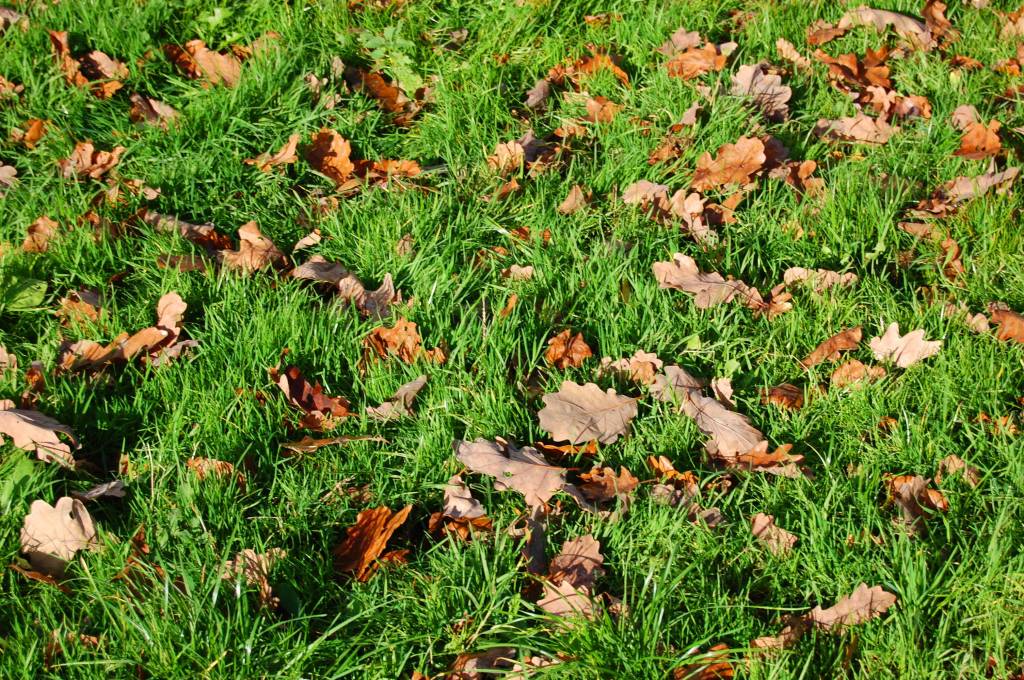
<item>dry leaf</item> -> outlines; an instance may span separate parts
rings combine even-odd
[[[886,591],[880,586],[869,587],[862,582],[850,596],[841,598],[833,607],[823,609],[818,605],[806,615],[808,622],[821,630],[838,633],[850,626],[860,624],[880,616],[897,602],[896,596]]]
[[[347,574],[361,582],[367,581],[375,572],[379,565],[378,561],[392,535],[406,520],[412,508],[411,504],[396,513],[385,506],[361,511],[357,516],[355,523],[348,528],[345,540],[333,549],[334,567],[336,571]]]
[[[632,357],[620,359],[614,361],[609,357],[602,357],[599,369],[599,375],[603,376],[613,374],[640,384],[649,385],[654,381],[656,373],[661,370],[663,363],[655,354],[642,351],[637,349]]]
[[[351,151],[350,143],[335,131],[325,128],[314,135],[312,143],[306,152],[306,160],[313,168],[333,181],[339,188],[351,178],[356,166],[350,161]]]
[[[84,326],[98,321],[102,313],[102,301],[98,293],[88,290],[80,290],[78,291],[70,291],[67,296],[61,299],[58,310],[54,313],[60,319],[61,325],[75,327]]]
[[[792,43],[780,37],[775,44],[777,52],[780,58],[794,65],[800,71],[807,73],[811,72],[812,66],[810,60],[799,52]]]
[[[526,281],[532,279],[535,271],[533,266],[521,266],[513,263],[510,267],[503,269],[501,273],[503,278],[513,281]]]
[[[886,370],[879,366],[868,366],[857,360],[850,360],[837,367],[830,376],[830,384],[832,388],[841,389],[867,382],[871,382],[885,378]]]
[[[261,233],[256,222],[251,221],[238,228],[239,242],[238,250],[222,250],[218,253],[220,262],[225,267],[247,273],[253,272],[269,266],[275,266],[284,260],[285,256],[272,241]]]
[[[413,416],[412,405],[418,393],[427,382],[427,377],[422,375],[401,386],[390,399],[375,407],[367,407],[366,412],[371,419],[385,421]]]
[[[587,500],[598,503],[610,501],[617,498],[621,501],[627,501],[640,482],[624,467],[620,467],[618,475],[616,475],[614,469],[610,467],[597,466],[589,472],[580,474],[581,483],[577,485],[580,491]]]
[[[392,305],[401,301],[401,295],[395,288],[391,274],[386,274],[380,287],[375,290],[368,290],[360,280],[339,263],[330,262],[319,255],[314,255],[305,263],[291,270],[291,277],[326,283],[336,289],[340,299],[355,306],[363,316],[370,316],[380,319],[390,316]]]
[[[820,344],[805,358],[800,362],[804,367],[809,368],[825,361],[837,361],[840,357],[840,352],[856,349],[861,341],[862,337],[862,330],[859,325],[842,331],[832,336]]]
[[[279,604],[279,598],[274,596],[269,581],[269,575],[275,564],[284,559],[287,554],[285,550],[278,548],[273,548],[264,553],[258,553],[251,549],[245,549],[238,553],[233,560],[228,560],[221,571],[222,579],[231,581],[242,577],[249,586],[258,587],[260,604],[265,607],[276,608]]]
[[[778,557],[784,557],[791,553],[794,546],[798,540],[797,536],[777,526],[773,516],[758,512],[751,520],[751,529],[754,537],[764,543],[772,554]]]
[[[1020,343],[1024,343],[1024,316],[1010,310],[994,308],[990,312],[990,318],[992,323],[998,325],[997,339],[1001,341],[1014,341]]]
[[[50,240],[58,234],[60,225],[56,222],[47,216],[41,216],[34,221],[27,229],[26,237],[21,246],[23,252],[34,253],[42,253],[48,250]]]
[[[379,436],[363,435],[347,435],[323,438],[314,438],[307,435],[295,442],[282,443],[280,447],[295,454],[303,454],[312,453],[326,446],[345,444],[355,441],[370,441],[383,443],[387,443],[387,440]]]
[[[542,582],[544,592],[537,604],[544,611],[555,616],[592,618],[596,610],[596,604],[592,596],[595,580],[605,573],[602,567],[604,559],[600,552],[600,543],[590,535],[585,536],[565,542],[560,553],[550,563],[548,578]]]
[[[906,368],[924,359],[934,356],[941,350],[942,341],[925,341],[925,331],[921,329],[915,330],[903,336],[899,335],[899,324],[894,322],[888,326],[884,335],[870,340],[869,345],[876,360],[895,363],[899,368]]]
[[[207,48],[204,41],[196,39],[187,42],[182,48],[176,45],[164,45],[163,50],[165,55],[186,77],[193,80],[204,79],[210,84],[215,85],[221,84],[229,88],[236,86],[241,79],[241,62],[230,52],[216,52]]]
[[[626,433],[632,420],[637,414],[636,399],[620,395],[610,388],[604,393],[594,382],[580,385],[565,380],[557,393],[548,394],[543,397],[544,406],[538,414],[540,427],[551,435],[552,439],[577,444],[595,440],[603,444],[610,444]]]
[[[380,326],[372,330],[370,334],[363,340],[364,356],[385,359],[392,355],[396,356],[402,361],[410,364],[421,358],[428,362],[443,364],[446,360],[446,353],[440,348],[429,350],[424,350],[421,345],[421,339],[417,330],[417,324],[402,318],[397,318],[394,327],[390,328]]]
[[[186,460],[186,465],[196,476],[201,481],[208,479],[234,480],[239,487],[244,490],[246,486],[245,476],[240,472],[236,472],[234,464],[221,460],[194,456]]]
[[[785,383],[770,388],[764,391],[762,395],[762,401],[767,404],[772,404],[784,409],[797,410],[803,408],[805,401],[803,389],[789,383]]]
[[[106,99],[111,97],[124,86],[118,79],[128,78],[129,73],[127,67],[122,63],[97,50],[91,51],[78,57],[72,55],[68,42],[68,32],[49,31],[49,36],[54,55],[67,83],[79,87],[88,87],[97,98]]]
[[[675,55],[667,61],[665,65],[669,76],[689,80],[693,79],[710,72],[722,70],[726,64],[727,56],[719,45],[712,44],[705,44],[703,48],[692,47]]]
[[[998,132],[1001,127],[1000,121],[992,120],[987,125],[980,122],[971,122],[967,124],[964,134],[960,141],[960,147],[953,155],[972,160],[979,160],[994,156],[1001,151],[1001,142]]]
[[[980,471],[975,467],[968,464],[960,457],[954,454],[950,454],[944,458],[939,462],[938,469],[935,476],[935,482],[941,484],[944,478],[958,475],[962,476],[965,483],[972,488],[977,487],[981,481]]]
[[[527,504],[532,507],[543,506],[557,492],[563,488],[565,469],[549,465],[533,447],[517,448],[510,444],[503,445],[478,438],[475,442],[455,441],[454,446],[456,458],[473,472],[490,475],[495,478],[494,485],[497,491],[513,490],[523,494]]]
[[[609,123],[613,121],[615,117],[624,107],[621,105],[602,96],[585,99],[585,106],[587,113],[585,120],[595,123]]]
[[[45,135],[48,127],[52,121],[34,118],[30,118],[19,128],[14,128],[11,133],[11,137],[12,141],[19,143],[29,149],[33,149],[36,145]]]
[[[548,348],[544,356],[547,363],[561,370],[580,367],[585,360],[593,356],[593,352],[583,338],[582,333],[571,336],[571,330],[567,329],[548,340]]]
[[[75,465],[71,446],[79,447],[71,428],[37,411],[17,408],[12,400],[0,400],[0,434],[9,437],[13,445],[27,451],[34,452],[38,459],[45,462],[54,462],[72,469]],[[66,435],[70,439],[71,445],[61,440],[57,433]]]
[[[865,6],[861,6],[844,14],[838,23],[837,28],[844,31],[854,27],[863,26],[874,27],[876,31],[882,32],[887,28],[891,26],[896,33],[910,41],[913,46],[929,50],[934,44],[934,40],[927,26],[921,21],[903,14],[886,10],[876,9]]]
[[[397,81],[393,81],[381,71],[371,71],[358,67],[344,65],[342,69],[342,74],[349,88],[373,99],[384,112],[390,114],[392,122],[399,126],[408,126],[423,107],[427,88],[422,88],[411,97],[402,89]]]
[[[53,507],[42,500],[33,501],[20,533],[20,548],[34,568],[58,579],[63,577],[67,564],[79,550],[90,549],[97,545],[97,534],[91,518],[81,501],[68,497],[61,497]]]
[[[432,514],[429,519],[428,528],[431,533],[453,535],[464,541],[470,540],[476,532],[490,532],[493,528],[492,521],[487,517],[484,508],[472,495],[468,487],[462,480],[460,475],[453,475],[444,486],[443,506],[441,511]]]
[[[285,394],[290,404],[300,409],[304,414],[299,423],[299,427],[320,431],[332,429],[337,425],[337,420],[352,415],[349,409],[349,402],[343,397],[334,397],[324,394],[322,386],[318,383],[312,384],[304,378],[299,368],[293,365],[288,367],[283,371],[273,368],[269,370],[270,377]]]
[[[851,272],[841,273],[824,269],[810,270],[799,267],[794,267],[786,270],[783,275],[783,281],[788,287],[798,283],[803,283],[811,287],[815,292],[820,294],[832,287],[850,287],[858,280],[857,275]]]
[[[698,46],[704,41],[698,32],[693,31],[689,31],[684,27],[680,27],[670,36],[671,37],[656,50],[666,56],[670,56]]]
[[[814,134],[827,140],[834,141],[856,142],[870,144],[885,144],[898,129],[891,126],[883,120],[869,117],[859,113],[853,117],[846,117],[835,120],[820,119],[813,130]]]
[[[929,480],[917,475],[903,475],[899,476],[885,475],[885,481],[890,503],[895,503],[900,509],[902,515],[898,522],[903,525],[911,536],[924,533],[925,529],[923,521],[932,511],[944,512],[948,510],[948,501],[941,492],[935,489],[929,488]]]
[[[0,160],[0,198],[6,195],[8,189],[17,183],[17,170],[15,167],[6,165]]]
[[[248,165],[253,165],[263,172],[269,172],[271,168],[296,162],[298,158],[296,150],[300,137],[298,134],[292,134],[284,144],[276,153],[266,152],[254,158],[245,159],[243,162]]]
[[[745,185],[751,181],[753,175],[762,169],[766,163],[765,144],[758,138],[741,137],[735,144],[722,144],[714,158],[707,151],[699,158],[691,186],[692,190],[701,191],[732,184]]]
[[[70,495],[74,498],[84,502],[96,500],[106,497],[115,498],[122,498],[126,495],[124,482],[120,479],[96,485],[84,492],[72,491]]]
[[[730,94],[741,97],[750,97],[755,105],[760,108],[768,120],[774,122],[779,122],[788,118],[789,112],[788,103],[792,96],[792,89],[783,85],[780,76],[769,71],[770,65],[764,63],[741,65],[732,78],[732,83]]]
[[[731,680],[734,676],[734,669],[729,660],[729,646],[723,643],[719,643],[710,647],[706,653],[699,653],[699,647],[686,656],[687,661],[697,660],[684,666],[675,668],[672,672],[672,680]]]
[[[132,122],[158,126],[166,131],[177,119],[180,113],[167,104],[148,96],[133,93],[130,97],[131,106],[129,112],[129,117]]]
[[[126,149],[122,146],[118,146],[109,152],[96,149],[90,141],[77,142],[71,156],[58,162],[62,175],[66,179],[76,178],[81,179],[87,178],[98,179],[114,168],[118,163],[122,154]]]
[[[697,308],[704,309],[730,301],[738,296],[746,302],[750,300],[750,288],[740,280],[727,280],[716,272],[705,273],[700,271],[694,259],[680,253],[675,253],[671,262],[654,262],[652,269],[660,288],[669,288],[682,291],[694,296],[694,303]]]
[[[558,207],[557,210],[560,214],[567,215],[574,213],[587,205],[590,200],[591,194],[578,184],[574,184],[570,190],[566,197]]]

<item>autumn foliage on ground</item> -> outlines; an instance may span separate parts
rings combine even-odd
[[[642,2],[609,8],[585,1],[434,2],[430,0],[221,4],[63,0],[0,7],[0,540],[4,551],[0,651],[4,677],[180,677],[569,678],[1024,677],[1024,460],[1019,431],[1024,399],[1024,255],[1019,178],[1024,144],[1024,9],[1013,2]]]

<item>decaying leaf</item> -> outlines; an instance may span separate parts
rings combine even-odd
[[[809,368],[825,361],[837,361],[840,357],[840,352],[857,349],[862,339],[862,330],[859,325],[842,331],[832,336],[820,344],[805,358],[800,362],[804,367]]]
[[[841,273],[824,269],[809,270],[799,267],[793,267],[786,270],[783,275],[783,281],[788,287],[800,282],[812,288],[815,292],[820,294],[832,287],[839,287],[844,288],[852,286],[858,279],[857,275],[851,272]]]
[[[30,118],[20,127],[12,129],[11,134],[11,140],[24,146],[29,149],[33,149],[46,134],[52,121],[35,118]]]
[[[429,519],[428,526],[430,533],[453,535],[464,541],[470,540],[474,534],[493,530],[493,524],[480,502],[473,498],[469,488],[462,480],[460,475],[453,475],[444,486],[443,506],[441,511],[433,513]]]
[[[373,71],[345,64],[342,68],[342,74],[348,86],[353,90],[372,98],[384,112],[390,115],[393,123],[399,126],[408,126],[423,107],[427,88],[421,88],[410,97],[397,80],[391,80],[383,71]]]
[[[783,557],[791,553],[794,546],[798,540],[797,536],[777,526],[773,516],[762,513],[758,513],[751,518],[751,529],[754,537],[764,543],[771,553],[779,557]]]
[[[427,381],[427,377],[422,375],[401,386],[390,399],[375,407],[367,407],[366,412],[371,419],[385,421],[413,416],[412,405],[414,400]]]
[[[830,377],[830,384],[832,388],[841,389],[864,383],[875,381],[885,377],[886,371],[883,367],[866,365],[855,359],[842,364],[834,370]]]
[[[119,479],[99,484],[83,492],[76,491],[72,491],[70,495],[74,498],[84,502],[96,500],[107,497],[112,498],[123,498],[126,494],[124,482]]]
[[[49,31],[50,42],[59,67],[67,83],[77,87],[88,87],[97,98],[108,99],[124,86],[120,80],[128,77],[129,73],[127,67],[122,63],[97,50],[93,50],[77,57],[72,54],[68,41],[68,33],[61,31]]]
[[[693,79],[710,72],[721,71],[725,66],[728,54],[732,51],[730,45],[717,45],[709,43],[700,48],[692,47],[671,57],[665,64],[669,76],[689,80]]]
[[[285,394],[290,404],[303,412],[303,416],[299,423],[299,427],[320,431],[332,429],[336,426],[338,419],[352,415],[349,402],[343,397],[334,397],[324,394],[322,386],[318,383],[310,383],[302,374],[300,369],[295,365],[287,367],[283,372],[275,368],[269,370],[270,377]]]
[[[661,288],[669,288],[682,291],[694,296],[694,303],[697,308],[704,309],[728,302],[738,297],[745,302],[751,301],[750,289],[743,281],[726,279],[716,272],[705,273],[700,271],[694,258],[676,252],[671,262],[655,262],[652,267],[654,275]]]
[[[580,367],[585,360],[593,356],[593,352],[583,338],[582,333],[578,333],[573,337],[570,329],[566,329],[548,340],[548,348],[544,355],[546,362],[558,369],[575,368]]]
[[[185,77],[194,80],[202,79],[213,85],[221,84],[229,88],[234,87],[239,83],[241,76],[241,63],[235,55],[229,51],[221,52],[210,50],[202,40],[197,39],[186,42],[184,46],[166,44],[163,49],[165,55],[182,73]]]
[[[961,476],[964,482],[973,489],[981,483],[981,476],[979,470],[975,467],[970,465],[956,454],[951,454],[940,460],[935,477],[936,483],[941,483],[945,477]]]
[[[58,165],[64,178],[69,179],[75,178],[82,179],[88,178],[98,179],[105,175],[117,165],[121,156],[126,149],[122,146],[117,146],[109,152],[96,149],[90,141],[77,143],[70,157],[60,160]]]
[[[850,596],[842,598],[833,606],[824,610],[819,606],[811,610],[806,616],[808,621],[820,630],[838,633],[850,626],[857,625],[879,617],[897,602],[897,596],[886,591],[880,586],[869,587],[862,582]]]
[[[473,442],[457,441],[453,445],[457,459],[474,472],[495,477],[494,486],[498,491],[513,490],[523,494],[527,504],[532,507],[542,506],[565,485],[565,469],[549,465],[535,449],[529,446],[518,448],[510,444],[477,439]]]
[[[36,253],[42,253],[48,251],[50,240],[56,236],[60,230],[60,225],[55,221],[46,216],[41,216],[34,221],[26,230],[26,236],[21,247],[23,252]]]
[[[314,135],[312,143],[306,153],[306,160],[314,169],[332,180],[339,186],[345,184],[350,178],[356,167],[350,159],[351,153],[351,146],[349,142],[336,132],[325,128]]]
[[[780,58],[792,64],[800,71],[807,73],[811,71],[812,65],[809,59],[799,52],[793,44],[783,38],[779,38],[775,43],[777,53]]]
[[[593,594],[595,582],[604,573],[603,566],[604,557],[600,552],[600,543],[589,534],[564,542],[560,553],[550,562],[548,578],[542,582],[544,592],[537,604],[544,611],[555,616],[592,618],[597,610]]]
[[[972,160],[979,160],[994,156],[999,153],[1002,147],[998,132],[1001,127],[1000,121],[992,120],[988,124],[984,124],[979,121],[972,121],[967,124],[960,142],[960,147],[953,155]]]
[[[71,428],[37,411],[17,408],[12,400],[0,400],[0,434],[10,438],[12,444],[26,451],[34,452],[38,459],[45,462],[54,462],[64,466],[73,468],[75,463],[72,453],[72,446],[79,447]],[[62,441],[58,434],[66,435],[72,444]]]
[[[559,205],[557,210],[560,214],[567,215],[574,213],[587,205],[591,198],[591,192],[586,190],[578,184],[574,184],[571,188],[566,197]]]
[[[766,162],[765,144],[758,138],[741,137],[737,142],[720,146],[714,158],[707,151],[697,160],[697,168],[690,188],[701,191],[732,184],[743,185],[750,183],[753,175],[761,170]]]
[[[135,123],[142,123],[157,126],[165,130],[178,119],[179,112],[167,104],[154,98],[136,93],[130,95],[131,106],[129,113],[130,120]]]
[[[252,165],[261,171],[265,172],[269,172],[272,168],[293,163],[298,160],[296,150],[300,137],[298,134],[292,134],[282,147],[277,152],[265,152],[256,157],[245,159],[243,162],[248,165]]]
[[[232,463],[217,459],[193,456],[186,460],[186,465],[195,475],[198,480],[203,481],[207,479],[232,480],[243,490],[247,487],[244,474],[236,469]]]
[[[92,548],[97,545],[97,534],[91,518],[81,501],[68,497],[61,497],[53,507],[41,499],[32,502],[29,514],[25,517],[20,536],[21,552],[25,554],[33,567],[43,573],[58,578],[63,578],[67,564],[78,551]]]
[[[578,384],[564,380],[559,391],[543,397],[544,406],[538,414],[540,427],[549,433],[554,440],[577,444],[595,440],[603,444],[610,444],[628,432],[631,421],[637,414],[637,404],[635,399],[618,394],[610,387],[605,393],[594,383]]]
[[[869,345],[876,360],[894,363],[900,368],[906,368],[920,361],[935,355],[941,350],[942,341],[926,341],[924,329],[917,329],[903,336],[899,334],[899,324],[895,322],[888,326],[884,335],[871,339]]]
[[[902,515],[898,522],[903,525],[910,536],[924,533],[925,529],[923,521],[932,512],[944,512],[948,510],[948,501],[940,491],[929,487],[929,480],[917,475],[886,475],[885,480],[889,502],[898,505]]]
[[[789,383],[785,383],[766,389],[762,395],[762,401],[768,404],[772,404],[784,409],[797,410],[802,409],[805,403],[804,390],[797,386]]]
[[[385,359],[391,356],[396,356],[402,361],[410,364],[421,358],[428,362],[443,364],[446,359],[446,353],[440,348],[435,348],[431,350],[424,350],[420,343],[422,342],[415,323],[402,318],[397,318],[394,327],[380,326],[372,330],[370,334],[363,340],[364,356]]]
[[[899,130],[882,120],[874,118],[859,113],[853,117],[846,117],[835,120],[820,119],[812,132],[816,135],[830,141],[856,142],[868,144],[884,144]]]
[[[990,318],[992,323],[998,325],[997,339],[1001,341],[1014,341],[1020,343],[1024,343],[1024,316],[1016,312],[1006,309],[994,308],[990,310]]]
[[[18,173],[15,167],[7,165],[0,161],[0,198],[6,195],[8,189],[17,183],[17,177]]]
[[[734,676],[734,668],[730,661],[729,646],[723,643],[710,646],[707,652],[700,653],[698,648],[693,649],[686,657],[687,664],[673,669],[671,676],[672,680],[731,680]]]
[[[732,77],[732,84],[730,92],[733,96],[749,97],[757,108],[761,110],[769,121],[778,122],[786,119],[789,114],[788,103],[792,96],[791,88],[782,84],[782,80],[779,75],[770,71],[770,65],[765,63],[742,65]]]
[[[379,566],[378,558],[381,558],[388,542],[393,534],[406,520],[412,508],[410,504],[396,512],[385,506],[361,511],[357,516],[355,523],[347,529],[346,539],[332,550],[335,571],[348,575],[360,582],[365,582],[373,575]]]
[[[253,272],[271,266],[276,266],[284,260],[285,256],[270,239],[262,234],[256,222],[251,221],[238,228],[239,242],[238,250],[222,250],[218,253],[221,264],[229,269],[237,270],[246,273]]]
[[[355,306],[362,315],[383,319],[390,315],[392,305],[401,301],[401,295],[395,288],[391,274],[386,274],[379,288],[375,290],[368,290],[360,280],[340,263],[331,262],[319,255],[314,255],[305,263],[294,268],[290,274],[293,278],[309,280],[327,284],[336,290],[340,299]]]
[[[654,381],[656,373],[661,370],[663,363],[655,354],[641,350],[637,350],[632,357],[614,360],[609,357],[602,357],[598,375],[616,375],[640,384],[649,385]]]
[[[287,555],[286,551],[280,548],[272,548],[264,553],[258,553],[251,549],[245,549],[239,552],[234,559],[226,562],[221,572],[221,578],[230,581],[243,578],[247,585],[256,587],[259,592],[259,600],[261,605],[273,609],[279,605],[279,599],[273,593],[269,580],[269,575],[275,564],[284,559]]]

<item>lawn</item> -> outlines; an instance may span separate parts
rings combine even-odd
[[[900,15],[851,11],[861,3],[814,0],[511,0],[301,1],[35,0],[0,10],[0,397],[0,672],[5,678],[719,678],[1020,678],[1024,672],[1024,318],[1024,236],[1017,168],[1024,152],[1024,23],[1017,0],[949,3],[899,1],[869,0]]]

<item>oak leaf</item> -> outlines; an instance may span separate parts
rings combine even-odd
[[[610,388],[604,393],[594,382],[580,385],[566,380],[558,392],[545,395],[543,401],[545,405],[538,414],[540,427],[549,433],[554,440],[578,444],[595,439],[602,444],[610,444],[628,432],[631,421],[637,414],[637,404],[635,399],[618,394]]]
[[[778,557],[783,557],[791,553],[794,546],[798,540],[797,536],[775,525],[775,518],[771,515],[759,513],[751,518],[751,530],[754,537],[764,543],[772,554]]]
[[[446,361],[446,353],[440,348],[425,351],[421,345],[421,339],[415,323],[402,318],[397,318],[394,327],[379,326],[373,329],[369,335],[363,340],[364,354],[367,358],[374,357],[385,359],[391,356],[396,356],[402,361],[410,364],[421,358],[427,361],[442,364]]]
[[[888,326],[884,335],[871,339],[869,345],[876,360],[893,362],[900,368],[906,368],[920,361],[935,355],[941,350],[942,341],[925,341],[925,331],[921,329],[915,330],[903,336],[899,334],[899,324],[895,322]]]
[[[18,173],[15,167],[7,165],[0,161],[0,197],[5,196],[8,189],[17,183],[17,177]]]
[[[587,205],[591,198],[591,193],[578,184],[574,184],[571,188],[566,197],[559,205],[557,210],[560,214],[567,215],[574,213]]]
[[[850,626],[859,624],[881,616],[897,602],[897,596],[886,591],[880,586],[869,587],[862,582],[851,595],[842,598],[832,607],[823,610],[820,606],[814,608],[806,615],[808,622],[821,630],[838,633]]]
[[[770,64],[763,63],[742,65],[733,76],[730,93],[734,96],[751,98],[752,102],[761,110],[769,121],[778,122],[786,119],[789,114],[788,103],[792,96],[792,91],[790,87],[783,85],[781,77],[777,74],[770,72]]]
[[[780,58],[792,64],[800,71],[808,73],[812,70],[812,65],[809,59],[799,52],[793,44],[783,38],[779,38],[775,44],[777,53]]]
[[[697,160],[697,168],[690,187],[694,190],[701,191],[732,184],[745,185],[751,181],[752,175],[760,171],[766,164],[765,144],[758,138],[741,137],[734,143],[720,146],[714,158],[707,151]]]
[[[886,371],[883,367],[866,365],[857,360],[850,360],[837,367],[830,376],[830,384],[832,388],[841,389],[863,383],[875,381],[885,377]]]
[[[542,582],[544,592],[537,604],[544,611],[555,616],[592,618],[596,612],[596,603],[592,594],[595,582],[604,572],[602,567],[604,559],[600,552],[600,543],[589,534],[579,538],[567,541],[563,545],[561,551],[550,563],[548,578]]]
[[[903,525],[911,536],[924,533],[925,529],[923,521],[932,511],[943,512],[948,510],[948,501],[940,491],[929,487],[929,480],[917,475],[885,475],[885,482],[888,493],[888,501],[900,507],[902,517],[897,522]]]
[[[999,327],[996,337],[1001,341],[1014,341],[1020,343],[1024,343],[1024,316],[1016,312],[1005,309],[993,308],[990,312],[990,316],[991,322]]]
[[[453,535],[464,541],[470,540],[476,532],[489,532],[494,528],[491,519],[487,517],[484,508],[472,495],[468,487],[462,480],[460,475],[453,475],[444,486],[443,505],[442,510],[431,515],[428,522],[428,528],[431,533]]]
[[[583,338],[581,332],[572,337],[570,329],[566,329],[548,340],[548,348],[544,355],[547,363],[558,369],[574,368],[582,366],[584,361],[593,356],[593,352]]]
[[[246,486],[246,480],[244,474],[236,469],[232,463],[217,459],[193,456],[186,460],[186,465],[193,473],[200,482],[207,479],[234,480],[238,487],[244,490]]]
[[[1002,125],[999,121],[993,120],[986,124],[979,122],[968,122],[961,140],[959,149],[953,155],[972,160],[979,160],[994,156],[1001,151],[1001,142],[998,132]]]
[[[178,119],[179,112],[167,104],[154,98],[136,93],[133,93],[130,97],[131,106],[129,112],[129,118],[134,123],[142,123],[157,126],[165,130]]]
[[[289,403],[293,406],[300,409],[304,414],[299,423],[300,427],[319,431],[333,429],[336,425],[338,419],[352,415],[349,402],[343,397],[337,397],[324,394],[322,386],[318,383],[310,383],[302,374],[301,370],[296,366],[289,366],[283,371],[273,368],[269,370],[270,377],[285,394]]]
[[[97,534],[91,518],[81,501],[68,497],[61,497],[53,507],[42,500],[33,501],[20,533],[21,552],[25,554],[34,568],[58,579],[63,577],[67,564],[78,551],[95,547],[97,543]]]
[[[256,157],[245,159],[243,162],[248,165],[252,165],[263,172],[268,172],[273,168],[278,166],[295,163],[298,159],[296,150],[300,137],[298,134],[292,134],[282,147],[277,152],[265,152]]]
[[[626,501],[639,484],[639,480],[635,477],[624,467],[620,467],[618,475],[611,467],[596,466],[590,472],[580,474],[581,482],[577,485],[582,494],[590,501],[598,503],[605,502],[615,499]]]
[[[372,419],[386,421],[413,416],[412,405],[414,400],[427,381],[427,377],[423,375],[401,386],[390,399],[375,407],[366,407],[366,413]]]
[[[654,382],[655,376],[662,368],[663,362],[654,354],[637,349],[632,357],[614,360],[609,357],[602,357],[598,375],[616,375],[640,384],[648,385]]]
[[[354,305],[361,314],[381,319],[390,315],[392,305],[401,300],[401,295],[395,288],[391,274],[386,274],[379,288],[375,290],[368,290],[360,280],[339,263],[331,262],[319,255],[314,255],[305,263],[293,269],[289,275],[295,278],[310,280],[328,284],[335,289],[342,300]]]
[[[361,511],[357,516],[355,523],[347,529],[346,539],[332,550],[335,571],[349,575],[360,582],[365,582],[374,574],[379,565],[378,561],[392,535],[406,520],[413,506],[409,505],[396,512],[385,506]]]
[[[58,234],[60,226],[58,223],[46,216],[41,216],[34,221],[26,230],[26,236],[21,247],[23,252],[36,253],[42,253],[48,251],[50,240]]]
[[[665,64],[669,76],[689,80],[696,78],[704,74],[715,71],[721,71],[725,66],[727,59],[727,53],[722,50],[720,46],[708,43],[702,48],[692,47],[671,57]]]
[[[809,270],[799,267],[793,267],[786,270],[783,274],[783,281],[788,287],[798,283],[803,283],[813,288],[816,293],[822,293],[831,287],[850,287],[858,280],[857,275],[851,272],[841,273],[824,269]]]
[[[916,47],[929,50],[934,44],[934,40],[929,29],[924,22],[906,15],[891,11],[871,8],[866,6],[861,6],[849,11],[840,18],[836,28],[843,30],[861,26],[873,27],[876,31],[881,32],[890,27],[899,35],[909,41]]]
[[[33,149],[37,144],[46,134],[51,121],[35,118],[30,118],[19,128],[12,129],[11,136],[12,141],[19,143],[29,149]]]
[[[238,228],[239,242],[238,250],[219,250],[219,260],[223,266],[246,273],[250,273],[269,266],[276,266],[284,260],[285,256],[271,240],[262,234],[256,222],[251,221]]]
[[[204,79],[210,84],[215,85],[222,84],[230,89],[239,83],[241,76],[241,63],[232,52],[217,52],[209,49],[203,40],[195,39],[187,42],[184,46],[164,45],[163,50],[168,59],[179,69],[185,77],[193,80]]]
[[[348,87],[373,99],[384,112],[390,115],[393,123],[398,126],[408,126],[423,107],[427,88],[422,88],[409,96],[397,80],[392,80],[381,71],[372,71],[358,67],[345,65],[342,74]]]
[[[655,262],[652,266],[653,273],[661,288],[669,288],[682,291],[694,296],[694,303],[697,308],[704,309],[728,302],[738,297],[746,301],[750,299],[750,288],[740,280],[728,280],[716,272],[701,272],[693,258],[676,252],[671,262]]]
[[[474,442],[456,441],[454,446],[456,458],[473,472],[490,475],[495,478],[494,485],[498,491],[513,490],[522,493],[528,506],[534,507],[543,506],[552,496],[564,487],[565,468],[550,466],[535,448],[527,447],[518,448],[510,444],[504,445],[478,438]]]
[[[68,33],[60,31],[49,31],[50,42],[59,67],[67,83],[77,87],[88,87],[97,98],[108,99],[124,86],[120,79],[126,78],[129,74],[127,67],[122,63],[97,50],[93,50],[76,58],[72,53],[68,41]]]
[[[269,580],[269,574],[275,565],[286,557],[286,551],[280,548],[272,548],[264,553],[258,553],[251,549],[245,549],[236,554],[234,559],[227,561],[221,571],[221,578],[230,581],[243,578],[248,586],[255,586],[259,592],[259,600],[261,605],[272,609],[277,607],[280,603],[279,598],[274,595]]]
[[[882,120],[869,117],[859,113],[853,117],[846,117],[835,120],[820,119],[812,132],[816,135],[827,140],[871,144],[884,144],[899,130]]]
[[[785,383],[766,389],[762,395],[762,401],[767,404],[772,404],[784,409],[795,410],[801,409],[804,405],[805,401],[804,392],[801,388],[789,383]]]
[[[34,453],[39,460],[46,462],[54,462],[72,469],[75,465],[71,446],[80,447],[70,427],[62,424],[56,420],[34,410],[16,408],[12,400],[0,400],[0,434],[10,438],[12,444],[17,447]],[[69,438],[71,445],[61,440],[58,434],[64,434]]]
[[[825,361],[837,361],[840,357],[840,352],[856,349],[861,341],[862,337],[862,330],[859,325],[839,332],[821,343],[805,358],[800,362],[806,369]]]
[[[351,160],[351,144],[335,131],[325,128],[314,135],[311,146],[307,149],[305,157],[308,163],[317,171],[331,179],[339,187],[345,184],[351,177],[355,169],[355,165]]]
[[[90,141],[77,143],[70,157],[59,161],[58,165],[64,178],[69,179],[76,178],[81,179],[86,178],[99,179],[117,165],[121,156],[126,149],[122,146],[117,146],[109,152],[96,149]]]
[[[689,31],[684,27],[680,27],[670,36],[671,37],[656,50],[666,56],[672,56],[677,53],[686,51],[686,50],[697,47],[704,41],[698,32],[693,31]]]
[[[941,483],[945,477],[951,477],[956,475],[960,475],[966,484],[972,488],[977,487],[981,481],[981,476],[979,470],[975,467],[970,465],[960,457],[954,454],[950,454],[942,459],[939,463],[935,478],[936,483]]]

